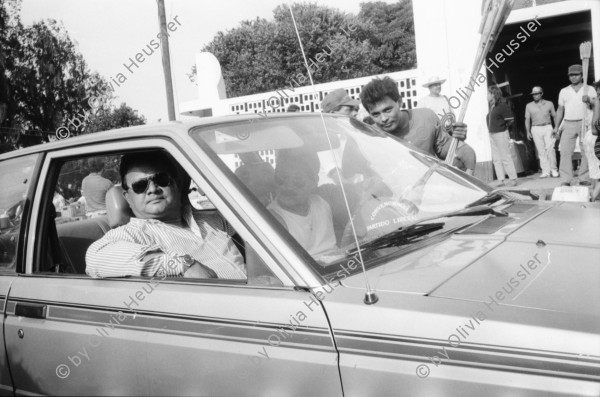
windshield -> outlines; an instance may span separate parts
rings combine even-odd
[[[395,138],[349,117],[324,115],[325,129],[320,115],[283,115],[196,128],[190,134],[207,150],[212,151],[231,172],[247,189],[268,211],[316,261],[322,274],[327,274],[326,268],[357,251],[351,220],[359,243],[366,244],[401,227],[425,218],[461,209],[485,195],[490,190],[485,185],[427,155],[417,151]]]

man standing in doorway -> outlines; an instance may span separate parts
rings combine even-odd
[[[556,122],[556,114],[554,106],[552,102],[543,99],[543,91],[541,87],[535,86],[532,90],[533,101],[526,105],[525,114],[525,126],[527,133],[527,138],[534,141],[538,154],[542,171],[540,178],[555,177],[559,176],[557,169],[556,158],[553,135],[552,121]]]
[[[568,74],[571,84],[561,90],[559,96],[556,123],[554,130],[554,135],[558,134],[560,138],[560,161],[559,170],[563,185],[571,185],[573,178],[573,173],[572,158],[576,143],[581,131],[581,125],[584,114],[584,108],[587,113],[591,103],[590,98],[596,98],[596,93],[593,87],[587,86],[587,95],[583,95],[582,72],[582,66],[577,64],[568,67]],[[590,186],[587,160],[585,155],[582,155],[581,162],[578,173],[579,185]],[[592,118],[588,114],[587,121]]]

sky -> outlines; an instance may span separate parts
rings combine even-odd
[[[124,102],[144,115],[148,122],[168,121],[164,77],[160,50],[155,51],[136,67],[131,65],[130,57],[135,59],[137,53],[141,52],[159,32],[157,4],[152,0],[22,0],[21,20],[26,26],[42,19],[55,19],[62,22],[72,40],[76,41],[90,69],[99,73],[109,81],[119,81],[117,75],[122,72],[126,79],[119,86],[115,85],[116,104]],[[195,55],[204,46],[210,42],[216,33],[237,27],[241,21],[259,17],[272,19],[274,8],[286,0],[262,0],[258,1],[240,0],[165,0],[166,22],[180,22],[172,27],[177,29],[170,33],[169,41],[176,111],[178,120],[184,120],[190,117],[179,115],[178,104],[197,99],[197,89],[188,77],[195,60]],[[319,0],[317,3],[355,14],[360,10],[359,4],[366,0]],[[387,4],[395,0],[386,0]],[[125,65],[130,66],[130,73]]]

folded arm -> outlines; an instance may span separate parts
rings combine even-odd
[[[86,273],[93,278],[108,277],[141,276],[152,276],[166,274],[166,276],[181,276],[184,272],[184,265],[178,260],[176,254],[163,252],[160,247],[139,242],[123,230],[119,228],[110,231],[102,238],[91,245],[86,254]]]

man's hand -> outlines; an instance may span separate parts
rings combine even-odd
[[[582,98],[582,102],[587,103],[585,104],[590,104],[590,99],[588,95],[583,95]]]
[[[218,278],[215,272],[211,269],[197,261],[195,261],[185,272],[183,276],[186,278]]]
[[[533,139],[531,131],[527,131],[527,139],[531,141]]]
[[[452,137],[457,139],[461,141],[465,141],[467,134],[467,125],[464,123],[458,122],[456,122],[452,124]]]
[[[562,129],[557,126],[556,126],[553,131],[552,133],[552,137],[557,139],[560,138],[561,132],[562,134]]]

